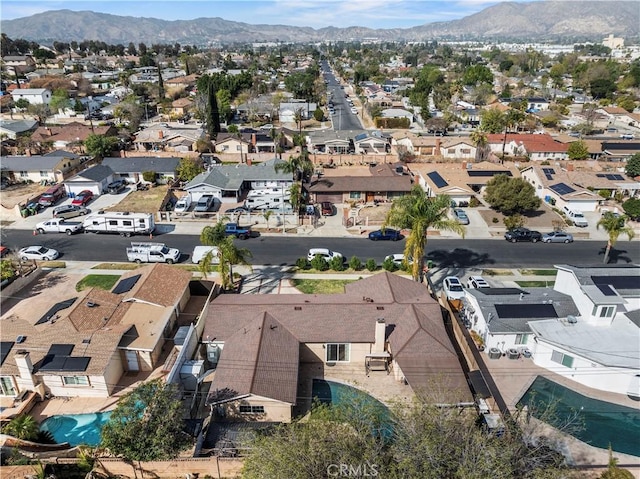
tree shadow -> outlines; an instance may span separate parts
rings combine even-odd
[[[611,264],[624,263],[629,264],[634,261],[628,256],[628,250],[619,250],[611,247],[608,260],[606,264]],[[604,256],[606,251],[606,246],[600,249],[598,253],[600,256]]]
[[[491,259],[487,253],[480,254],[472,250],[461,248],[457,248],[450,251],[444,250],[436,250],[429,252],[426,256],[426,260],[431,260],[438,268],[468,268],[477,266],[494,264],[495,260]]]

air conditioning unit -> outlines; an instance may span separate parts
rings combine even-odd
[[[567,322],[570,324],[576,324],[578,322],[576,317],[572,315],[568,315],[567,318]]]

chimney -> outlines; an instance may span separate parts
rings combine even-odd
[[[120,150],[120,157],[122,158],[126,157],[126,151],[124,150]]]
[[[441,154],[441,141],[439,137],[437,137],[435,143],[434,155],[436,156],[440,156]]]
[[[571,171],[570,172],[574,171],[574,164],[572,163],[567,163],[567,171]]]
[[[462,169],[465,170],[467,169],[467,163],[468,162],[464,161],[462,163]]]
[[[159,130],[158,133],[158,137],[159,139],[163,139],[164,135],[162,130]]]
[[[34,388],[36,384],[34,380],[34,376],[32,374],[33,370],[33,366],[30,357],[30,353],[27,351],[18,351],[15,355],[15,361],[18,368],[19,374],[22,381],[30,388]]]
[[[379,318],[376,320],[375,331],[375,341],[373,349],[373,353],[381,353],[385,351],[386,327],[385,318]]]
[[[257,143],[257,138],[255,133],[252,133],[251,136],[251,142],[253,146],[254,144],[254,147]]]

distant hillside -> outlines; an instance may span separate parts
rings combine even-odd
[[[598,41],[610,33],[630,39],[639,39],[640,5],[637,1],[543,1],[528,3],[503,3],[487,8],[476,14],[455,21],[432,23],[405,29],[372,29],[364,27],[337,28],[331,27],[318,29],[280,25],[256,25],[215,18],[168,21],[151,18],[126,17],[87,11],[76,12],[68,10],[51,11],[18,19],[0,21],[0,28],[10,39],[20,38],[40,42],[97,40],[112,44],[145,43],[172,43],[204,45],[213,42],[226,43],[268,41],[298,42],[321,41],[350,41],[374,38],[387,41],[416,41],[432,39],[464,39],[559,40]]]

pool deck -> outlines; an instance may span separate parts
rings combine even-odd
[[[483,355],[486,364],[510,411],[515,412],[517,403],[526,392],[537,376],[542,376],[590,398],[622,405],[638,410],[640,406],[640,402],[631,400],[628,396],[592,389],[535,365],[532,359],[528,358],[510,359],[506,356],[496,360],[489,359],[487,355]],[[608,463],[609,455],[608,451],[590,446],[583,442],[567,435],[565,439],[569,447],[574,463],[578,465],[604,465]],[[640,478],[640,457],[614,452],[614,456],[619,459],[619,465],[624,466],[633,472],[635,476]]]

